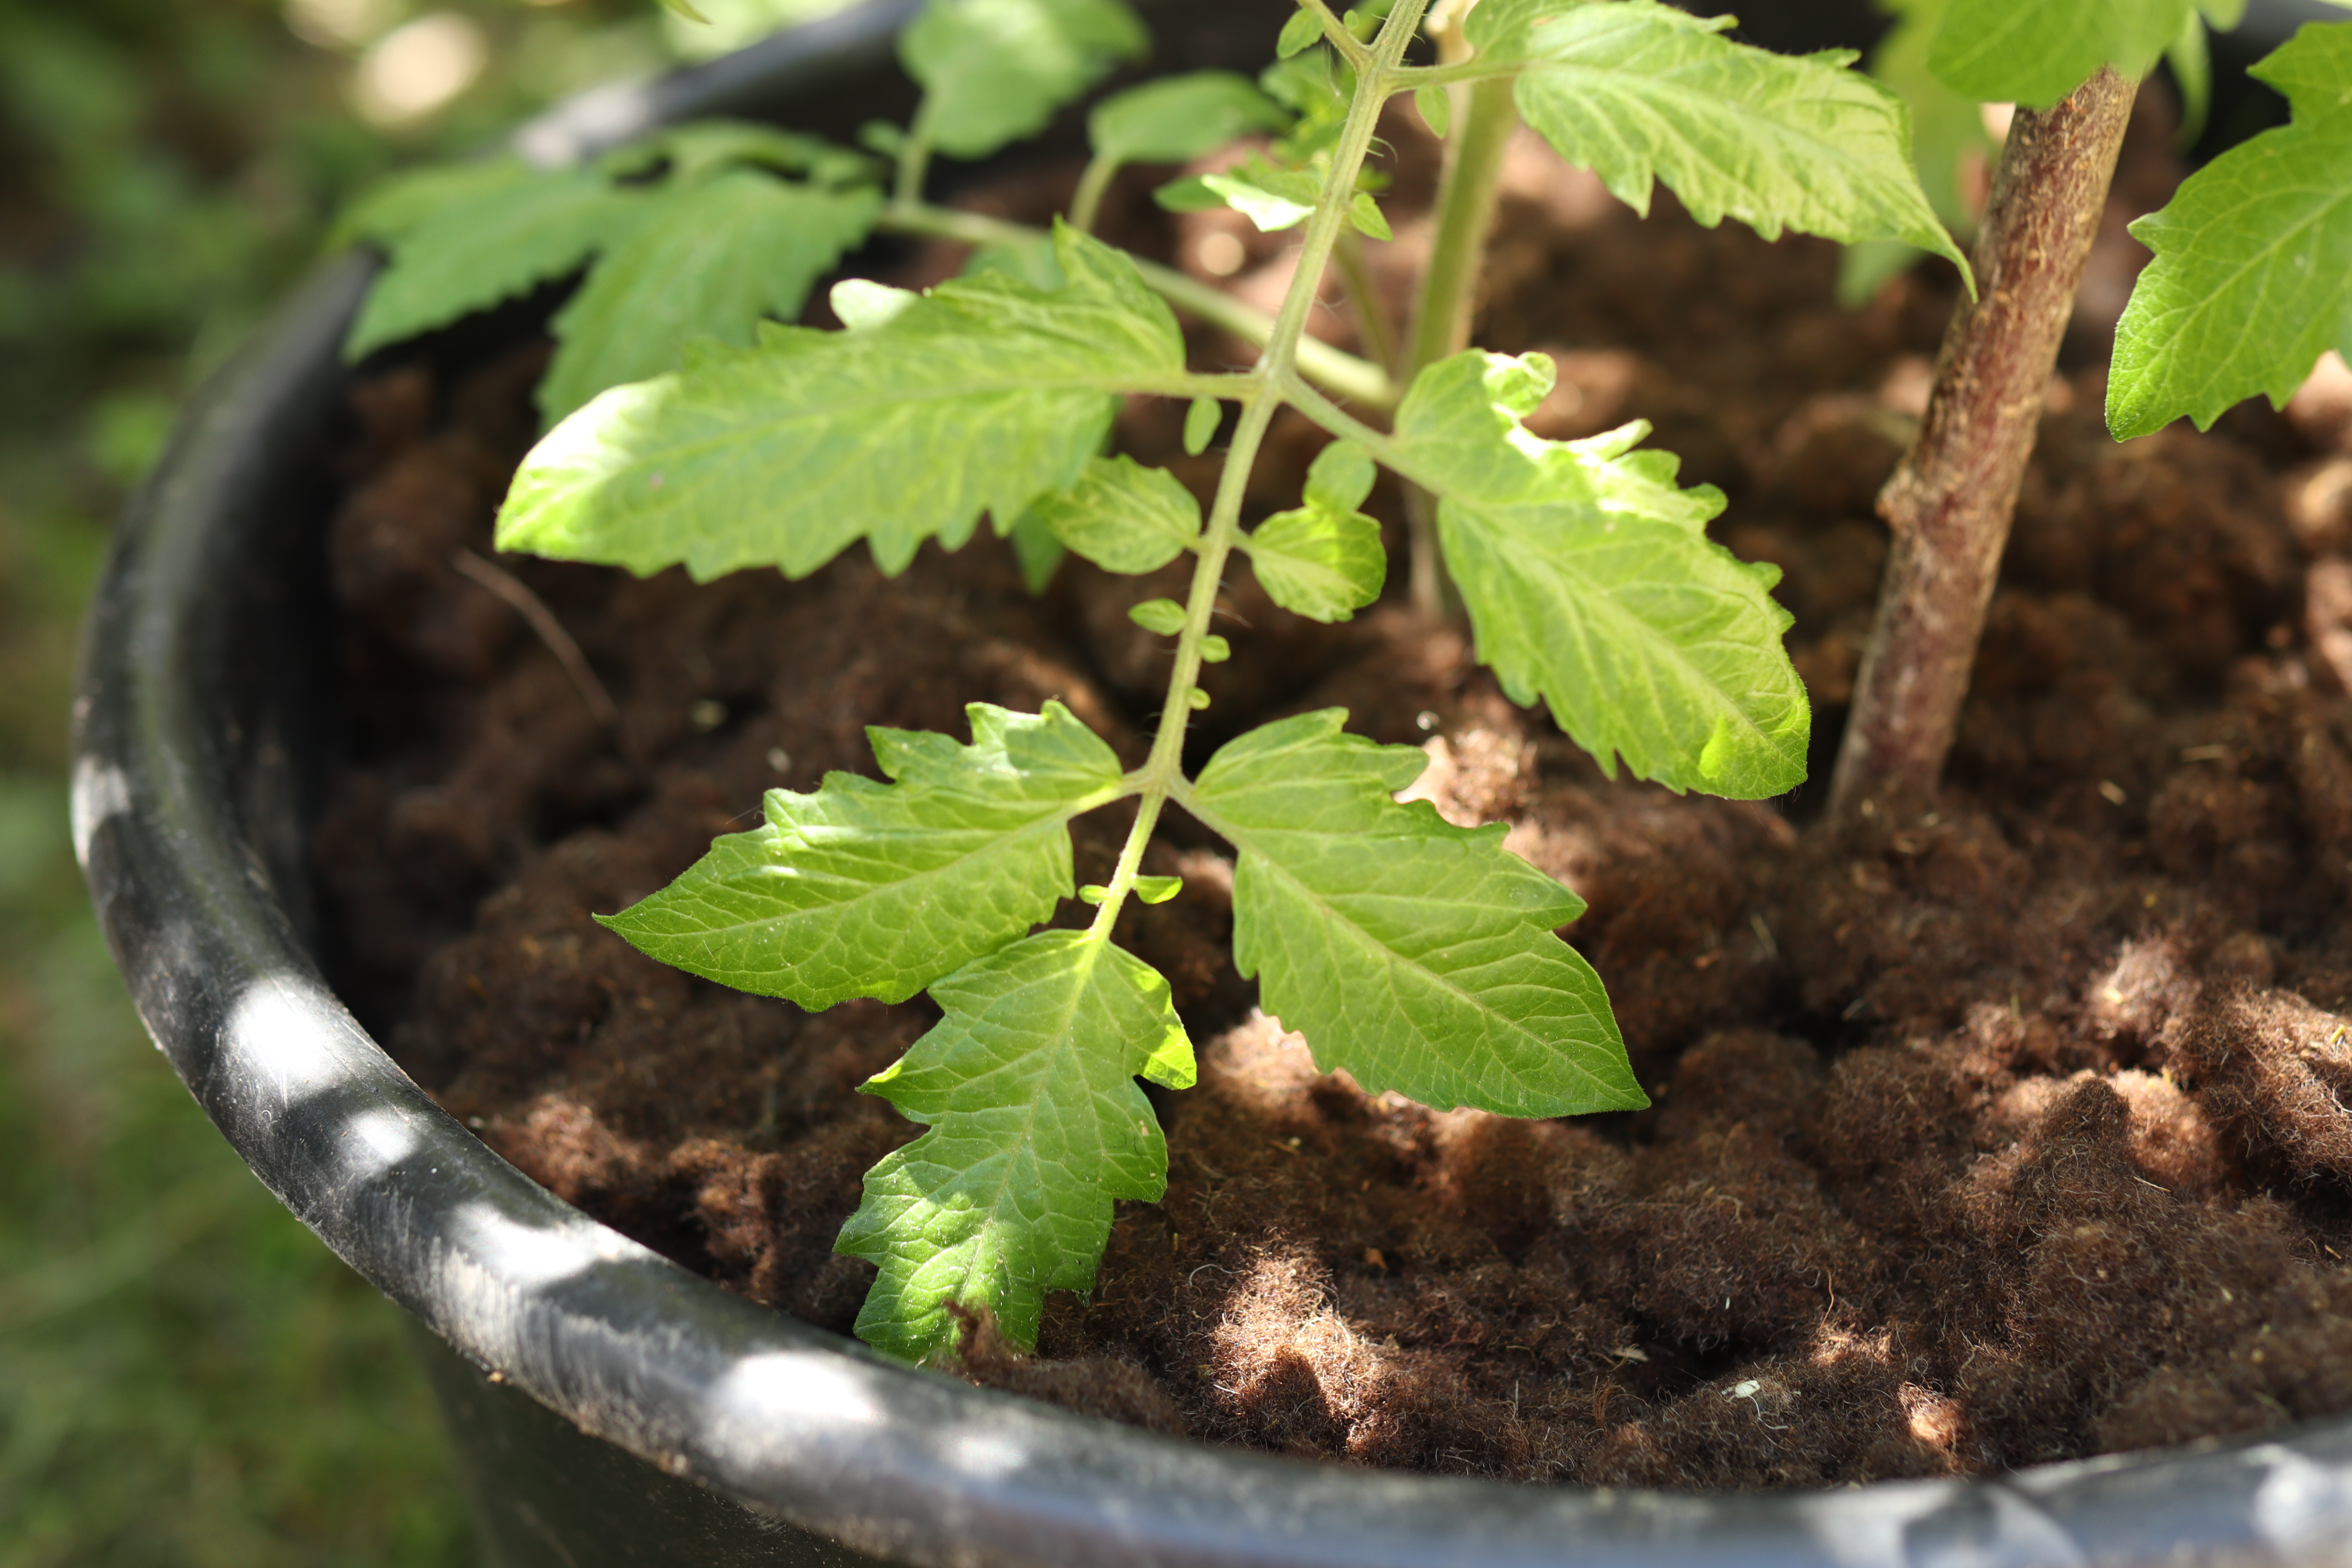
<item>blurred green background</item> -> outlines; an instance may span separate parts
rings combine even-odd
[[[477,1559],[428,1397],[410,1361],[398,1312],[336,1260],[253,1181],[144,1039],[91,921],[68,842],[63,777],[75,637],[116,514],[162,446],[179,404],[309,264],[335,205],[389,169],[478,146],[539,105],[583,87],[722,50],[838,0],[698,0],[711,26],[687,24],[644,0],[0,0],[0,1568],[88,1565],[465,1564]]]

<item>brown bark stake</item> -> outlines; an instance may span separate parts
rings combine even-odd
[[[1845,828],[1870,819],[1890,826],[1931,798],[1949,750],[2056,355],[2113,175],[2137,84],[2105,68],[2051,110],[2016,113],[2001,158],[1973,260],[1979,295],[1958,307],[1940,350],[1930,402],[1918,437],[1877,500],[1895,539],[1831,790],[1830,818]]]

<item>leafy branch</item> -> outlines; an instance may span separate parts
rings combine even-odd
[[[1603,763],[1675,788],[1766,797],[1802,779],[1811,720],[1767,567],[1745,565],[1706,535],[1723,497],[1677,484],[1673,456],[1639,449],[1646,426],[1561,444],[1526,430],[1553,367],[1466,347],[1480,247],[1503,143],[1518,116],[1639,207],[1662,180],[1702,219],[1951,247],[1911,174],[1903,104],[1830,56],[1775,58],[1654,0],[1484,0],[1431,67],[1408,63],[1428,0],[1333,8],[1302,0],[1259,81],[1204,72],[1115,94],[1089,116],[1094,157],[1051,235],[928,205],[922,189],[934,156],[977,157],[1036,129],[1144,46],[1119,0],[931,0],[900,47],[925,95],[885,175],[866,157],[743,126],[682,131],[591,171],[466,170],[395,186],[353,223],[395,253],[356,351],[586,266],[542,404],[559,421],[524,461],[498,521],[500,547],[703,578],[754,565],[805,575],[861,540],[891,574],[929,540],[958,548],[980,525],[1132,575],[1193,556],[1185,596],[1133,605],[1136,623],[1171,640],[1171,670],[1147,758],[1131,772],[1058,704],[1033,716],[975,705],[970,739],[873,731],[881,781],[830,774],[814,794],[771,792],[761,827],[721,838],[670,887],[604,922],[643,950],[703,976],[809,1006],[929,991],[943,1018],[868,1088],[928,1130],[874,1170],[839,1247],[878,1266],[858,1332],[914,1360],[952,1354],[959,1310],[990,1309],[1015,1344],[1033,1342],[1045,1290],[1090,1287],[1116,1199],[1160,1195],[1166,1150],[1136,1079],[1189,1084],[1192,1051],[1161,979],[1111,942],[1125,905],[1177,896],[1177,880],[1142,875],[1144,849],[1171,803],[1235,847],[1235,963],[1328,1068],[1437,1104],[1542,1117],[1643,1104],[1598,975],[1557,933],[1583,904],[1500,843],[1395,799],[1425,759],[1347,734],[1335,710],[1244,732],[1191,779],[1181,762],[1203,667],[1232,657],[1211,618],[1237,553],[1280,607],[1341,622],[1381,595],[1387,566],[1366,502],[1380,466],[1418,489],[1430,554],[1443,544],[1485,661]],[[1451,146],[1436,255],[1396,382],[1305,333],[1327,274],[1390,232],[1370,157],[1384,104],[1407,92]],[[1225,169],[1162,188],[1165,205],[1229,205],[1263,228],[1300,230],[1293,279],[1271,319],[1091,236],[1118,168],[1196,159],[1239,136],[1266,138]],[[937,236],[977,247],[966,275],[919,295],[851,279],[831,291],[839,332],[786,326],[814,280],[873,230]],[[1167,472],[1105,451],[1120,398],[1178,398],[1195,454],[1240,410],[1207,508]],[[1244,500],[1274,418],[1289,406],[1332,433],[1295,505],[1244,527]],[[1114,803],[1134,815],[1108,881],[1076,889],[1067,823]],[[1208,374],[1188,368],[1174,304],[1262,345],[1248,370]],[[779,200],[833,215],[782,234],[761,226]],[[1073,897],[1094,909],[1081,930],[1037,929]],[[550,216],[525,234],[502,216],[527,196]],[[663,278],[701,280],[656,300]]]

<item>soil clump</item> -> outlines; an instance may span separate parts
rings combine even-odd
[[[1156,1098],[1171,1150],[1166,1200],[1122,1206],[1093,1298],[1050,1297],[1039,1355],[1019,1358],[975,1321],[963,1361],[973,1379],[1195,1439],[1384,1466],[1595,1485],[1755,1487],[1970,1473],[2352,1412],[2352,385],[2118,447],[2104,433],[2095,369],[2056,382],[1938,808],[1860,848],[1811,834],[1886,547],[1871,503],[1921,408],[1951,282],[1914,275],[1854,313],[1833,303],[1834,248],[1629,212],[1531,149],[1508,173],[1479,342],[1557,355],[1560,385],[1533,423],[1547,437],[1585,436],[1639,416],[1731,504],[1716,534],[1741,555],[1783,565],[1792,652],[1816,701],[1815,781],[1779,804],[1727,804],[1606,778],[1541,716],[1505,701],[1459,632],[1416,621],[1401,594],[1339,628],[1283,616],[1237,566],[1194,762],[1238,729],[1291,711],[1345,705],[1355,731],[1429,752],[1420,792],[1456,822],[1508,821],[1511,847],[1591,901],[1569,935],[1606,980],[1652,1110],[1551,1123],[1423,1109],[1319,1073],[1230,967],[1227,851],[1196,826],[1171,820],[1145,868],[1186,878],[1183,898],[1128,911],[1120,940],[1168,975],[1202,1056],[1199,1088]],[[866,724],[965,732],[963,704],[1061,701],[1138,761],[1165,679],[1166,646],[1124,618],[1170,583],[1111,579],[1074,560],[1039,599],[992,541],[883,580],[860,551],[798,584],[751,572],[705,585],[506,557],[579,644],[618,707],[607,726],[511,606],[463,571],[533,429],[528,396],[545,349],[530,343],[449,374],[397,363],[365,379],[332,547],[348,673],[349,742],[317,846],[341,986],[411,1073],[496,1150],[563,1197],[733,1291],[845,1332],[871,1270],[830,1250],[867,1166],[919,1131],[857,1089],[937,1016],[925,1004],[853,1003],[814,1016],[652,963],[589,920],[643,898],[757,813],[761,792],[873,769]],[[1225,214],[1160,215],[1137,180],[1114,194],[1112,236],[1202,269],[1240,257],[1232,286],[1263,303],[1287,283],[1284,243]],[[1181,457],[1176,408],[1136,405],[1120,421],[1120,446],[1205,490],[1216,458]],[[1286,418],[1251,491],[1251,519],[1292,504],[1319,435]],[[1076,824],[1079,880],[1103,879],[1125,826],[1112,812]],[[2161,183],[2162,132],[2139,128],[2121,190]],[[1398,125],[1400,211],[1429,180],[1427,146]],[[983,198],[1013,216],[1042,216],[1059,170]],[[942,277],[959,257],[902,258],[898,282]],[[1241,363],[1240,346],[1196,331],[1199,363]]]

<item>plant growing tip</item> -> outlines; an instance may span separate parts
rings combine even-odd
[[[929,991],[942,1020],[868,1087],[928,1131],[874,1169],[838,1246],[878,1268],[857,1331],[911,1360],[952,1356],[970,1310],[986,1306],[1016,1345],[1033,1342],[1045,1291],[1089,1287],[1117,1199],[1158,1196],[1167,1155],[1139,1076],[1172,1089],[1192,1081],[1191,1047],[1161,979],[1112,940],[1124,909],[1182,895],[1141,865],[1161,812],[1182,809],[1234,847],[1234,960],[1325,1068],[1432,1104],[1540,1117],[1643,1105],[1599,976],[1558,934],[1583,904],[1500,842],[1396,799],[1426,759],[1347,733],[1335,710],[1246,731],[1191,777],[1181,764],[1202,667],[1234,656],[1209,623],[1237,553],[1280,607],[1340,622],[1379,599],[1387,575],[1378,523],[1361,510],[1381,468],[1412,487],[1423,554],[1449,561],[1483,660],[1601,762],[1678,789],[1767,797],[1802,779],[1811,721],[1767,568],[1743,564],[1706,533],[1724,498],[1681,485],[1641,424],[1580,443],[1541,440],[1523,425],[1552,384],[1550,362],[1469,348],[1470,307],[1503,144],[1519,119],[1638,208],[1663,182],[1702,220],[1916,244],[1965,264],[1912,174],[1905,106],[1839,56],[1775,57],[1656,0],[1496,0],[1448,9],[1435,63],[1414,63],[1427,0],[1333,8],[1303,0],[1257,81],[1213,72],[1144,84],[1097,102],[1087,121],[1094,152],[1066,220],[1046,234],[927,205],[932,159],[979,157],[1037,130],[1147,45],[1119,0],[929,0],[899,47],[924,95],[909,126],[862,139],[890,162],[747,126],[677,131],[597,167],[545,174],[507,165],[418,177],[374,200],[349,226],[394,253],[350,346],[355,354],[584,266],[541,401],[554,426],[526,458],[498,519],[500,547],[703,578],[755,565],[805,575],[859,541],[893,574],[929,539],[956,549],[987,519],[1039,579],[1068,551],[1121,574],[1192,558],[1186,593],[1132,605],[1135,624],[1171,641],[1171,677],[1147,760],[1129,771],[1067,710],[970,709],[970,739],[874,730],[879,781],[830,774],[813,794],[771,791],[761,827],[721,838],[670,887],[603,921],[646,952],[701,975],[808,1006]],[[1372,152],[1382,106],[1406,95],[1449,147],[1433,261],[1405,345],[1370,364],[1319,345],[1304,331],[1328,269],[1361,279],[1356,245],[1389,236]],[[1261,228],[1298,231],[1295,274],[1270,318],[1091,234],[1119,168],[1197,158],[1253,138],[1215,170],[1161,189],[1167,205],[1227,205]],[[977,247],[964,276],[921,294],[845,282],[830,297],[842,331],[790,326],[816,281],[874,230],[955,237]],[[1166,472],[1105,450],[1121,398],[1177,399],[1188,453],[1224,445],[1207,504]],[[1250,522],[1243,500],[1275,416],[1288,407],[1331,433],[1295,505]],[[1067,824],[1116,803],[1135,816],[1108,879],[1076,887]],[[1191,368],[1175,310],[1194,312],[1263,346],[1246,371]],[[1360,286],[1364,342],[1386,342]]]

